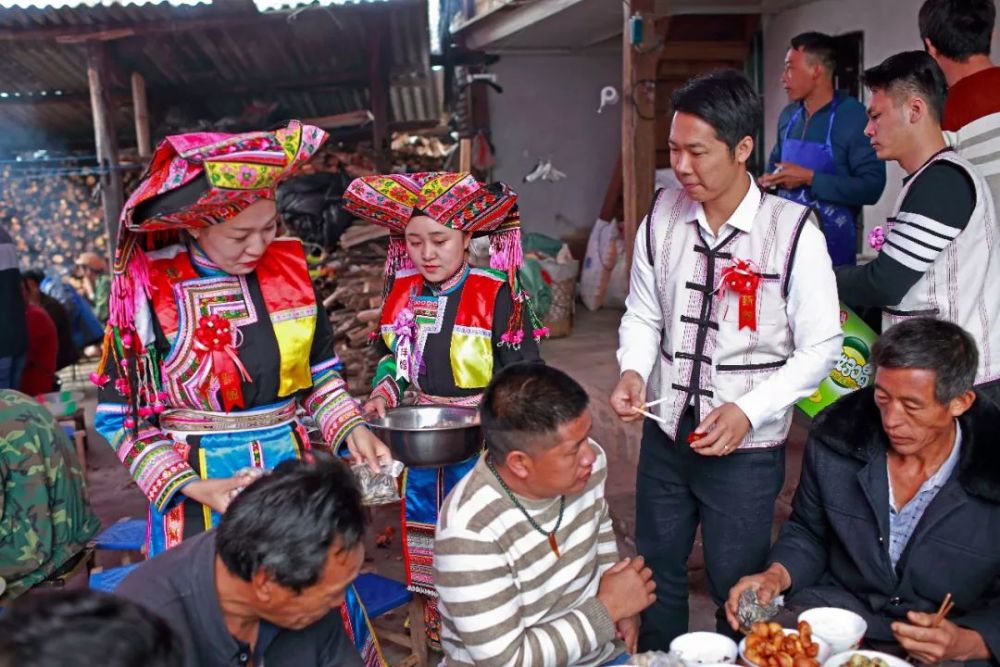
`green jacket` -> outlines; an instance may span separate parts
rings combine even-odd
[[[12,390],[0,390],[0,536],[0,575],[6,582],[6,590],[0,602],[7,602],[49,576],[84,548],[101,526],[86,500],[83,477],[73,444],[45,408],[27,396]]]
[[[109,304],[111,288],[111,277],[105,274],[103,274],[97,277],[94,287],[94,308],[96,316],[103,325],[107,322],[109,315]]]

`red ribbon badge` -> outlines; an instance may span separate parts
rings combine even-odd
[[[759,272],[755,271],[752,262],[748,260],[736,260],[733,265],[724,269],[721,275],[722,287],[732,290],[737,296],[739,319],[739,329],[746,327],[753,331],[757,330],[756,311],[757,290],[761,279]]]
[[[199,355],[207,358],[209,376],[217,378],[220,384],[223,405],[225,412],[231,412],[234,407],[243,409],[245,405],[240,380],[251,381],[250,376],[238,357],[234,346],[235,330],[226,319],[216,314],[200,317],[195,333],[194,347]]]

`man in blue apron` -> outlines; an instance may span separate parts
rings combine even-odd
[[[856,264],[856,220],[862,206],[876,203],[881,195],[886,181],[885,165],[877,157],[864,133],[867,117],[863,106],[844,92],[834,90],[833,76],[836,68],[834,40],[830,37],[819,33],[804,33],[793,38],[785,60],[782,82],[791,102],[782,112],[779,119],[777,140],[760,183],[763,187],[776,188],[779,195],[814,208],[820,220],[834,266]]]

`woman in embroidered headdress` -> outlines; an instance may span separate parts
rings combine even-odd
[[[482,392],[496,371],[514,362],[540,361],[537,340],[545,334],[516,278],[523,261],[516,194],[503,184],[484,185],[467,173],[419,173],[415,174],[359,177],[345,191],[343,206],[357,217],[390,229],[386,298],[382,309],[379,345],[383,351],[365,413],[381,415],[402,403],[404,392],[412,390],[418,404],[478,405]],[[431,576],[434,532],[439,507],[453,486],[474,466],[477,457],[438,469],[408,469],[403,502],[403,546],[409,589],[429,596],[428,635],[435,642],[439,625],[434,603],[436,597]],[[489,235],[492,269],[470,268],[465,254],[472,238],[478,235]]]
[[[368,429],[339,372],[330,323],[317,302],[300,241],[277,237],[276,184],[315,153],[327,136],[322,130],[294,121],[277,131],[238,134],[198,133],[169,137],[157,147],[145,176],[125,204],[121,220],[110,303],[110,315],[100,366],[91,379],[101,387],[96,423],[150,502],[147,544],[150,558],[215,524],[235,493],[253,479],[253,469],[270,469],[285,458],[300,457],[310,448],[310,439],[296,412],[300,405],[316,422],[327,446],[346,446],[354,457],[374,466],[392,455]],[[364,623],[352,630],[360,650],[370,636]],[[364,618],[353,595],[344,617]],[[367,659],[378,665],[377,650],[369,640]]]

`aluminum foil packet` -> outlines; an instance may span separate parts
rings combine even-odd
[[[650,652],[639,653],[630,657],[627,666],[634,667],[683,667],[683,663],[678,654],[673,652],[649,651]]]
[[[783,606],[783,596],[775,596],[768,605],[761,605],[757,598],[756,590],[748,589],[741,594],[738,603],[737,616],[741,629],[748,633],[755,623],[767,622],[775,618]]]
[[[401,461],[392,460],[391,462],[381,464],[379,472],[375,472],[365,463],[356,463],[351,468],[361,491],[363,505],[381,505],[400,501],[398,478],[404,469],[404,465]]]

